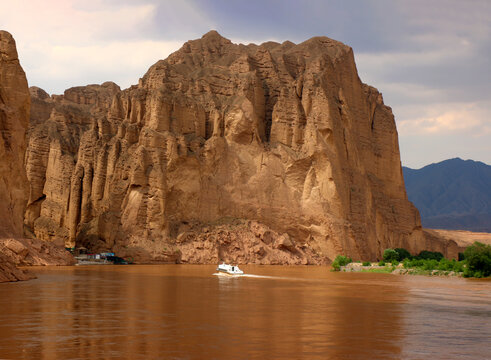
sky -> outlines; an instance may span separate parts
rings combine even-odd
[[[343,42],[353,48],[359,75],[362,81],[378,88],[396,116],[402,165],[414,168],[456,157],[491,163],[491,1],[487,0],[349,0],[311,0],[307,1],[273,0],[182,0],[176,1],[154,0],[0,0],[0,29],[10,31],[16,40],[19,56],[30,86],[39,86],[49,93],[60,94],[68,87],[113,81],[124,88],[137,83],[150,66],[179,48],[185,41],[198,38],[213,28],[236,43],[260,43],[271,40],[280,42],[288,40],[298,43],[314,36],[326,36]]]

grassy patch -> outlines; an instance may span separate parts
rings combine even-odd
[[[395,267],[393,266],[385,266],[382,268],[374,268],[364,269],[366,268],[361,269],[361,272],[376,273],[392,273],[395,269]]]

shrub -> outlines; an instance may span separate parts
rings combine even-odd
[[[464,252],[465,260],[467,264],[467,268],[465,269],[464,276],[469,277],[486,277],[491,276],[491,246],[479,242],[475,242],[474,244],[466,248]]]
[[[332,265],[333,270],[338,271],[339,271],[341,266],[344,266],[352,262],[352,259],[348,257],[342,255],[338,255],[335,259]]]
[[[454,268],[453,271],[458,272],[464,272],[464,262],[462,261],[457,261],[459,262],[455,262]]]
[[[371,266],[371,263],[368,261],[366,261],[361,264],[364,266]]]
[[[446,271],[451,271],[454,269],[455,261],[456,260],[449,260],[444,258],[442,259],[441,259],[437,266],[438,271],[439,270]]]
[[[385,260],[384,262],[383,260],[379,262],[378,265],[381,266],[385,266],[386,265]]]
[[[424,250],[418,254],[416,258],[420,259],[431,260],[435,260],[439,261],[443,258],[443,254],[439,252],[435,252]]]
[[[458,261],[462,261],[466,259],[465,258],[464,253],[460,252],[458,254]]]
[[[411,262],[411,266],[414,267],[423,267],[425,263],[425,260],[421,259],[412,259]]]
[[[391,262],[398,259],[398,254],[394,249],[390,249],[390,248],[385,250],[383,256],[383,260],[386,262]]]
[[[438,268],[438,266],[439,262],[437,260],[433,259],[429,259],[425,261],[422,268],[425,270],[434,270]]]
[[[393,249],[397,252],[398,255],[397,260],[400,262],[404,260],[405,259],[411,259],[412,256],[411,255],[408,250],[407,250],[403,248],[395,248],[397,249]]]
[[[450,260],[443,258],[439,261],[432,259],[420,259],[414,258],[412,259],[405,259],[403,262],[404,268],[409,269],[413,268],[415,269],[419,269],[423,271],[427,271],[436,270],[445,271],[464,272],[464,262],[460,261]]]
[[[395,266],[399,265],[399,261],[397,259],[393,259],[395,260],[392,260],[391,264],[394,266]]]

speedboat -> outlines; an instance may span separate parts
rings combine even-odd
[[[216,270],[217,271],[220,273],[222,273],[230,275],[243,275],[244,273],[243,271],[239,269],[239,267],[235,265],[235,266],[224,263],[220,264],[219,264]]]

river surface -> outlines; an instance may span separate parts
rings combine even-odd
[[[358,273],[333,273],[326,267],[243,266],[244,271],[252,276],[233,278],[213,275],[216,266],[197,265],[104,266],[48,267],[33,268],[39,279],[25,282],[0,284],[0,359],[491,359],[491,281],[433,277]]]

